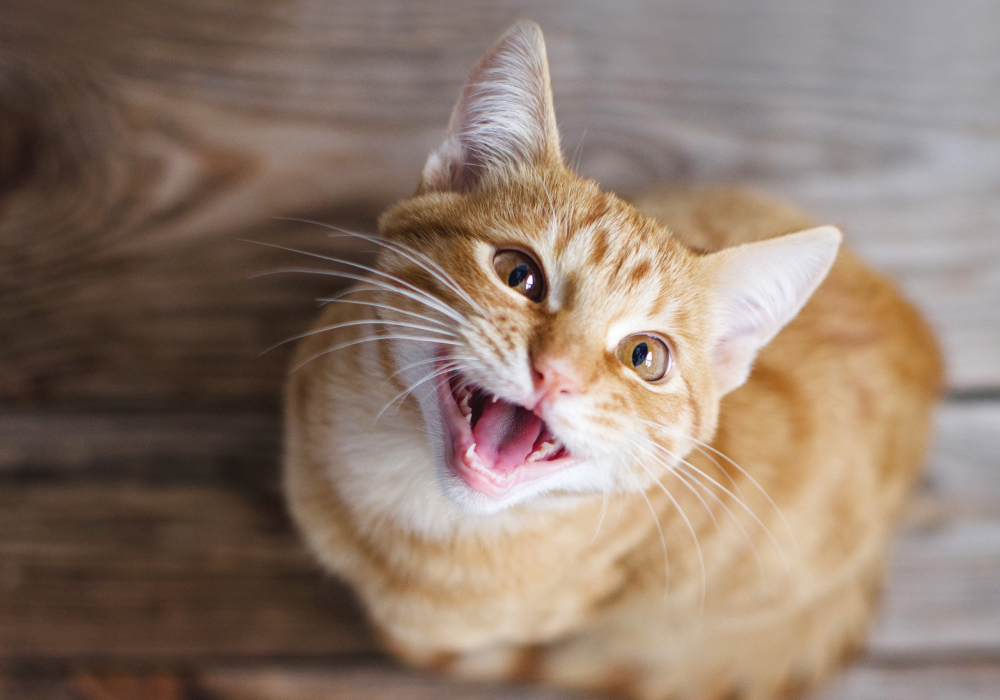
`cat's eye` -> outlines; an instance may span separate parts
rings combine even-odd
[[[622,364],[636,373],[643,380],[651,382],[661,379],[670,371],[672,360],[669,347],[665,341],[655,335],[643,333],[638,333],[625,338],[618,344],[617,357]]]
[[[493,260],[494,269],[502,282],[531,300],[537,302],[542,299],[545,289],[544,277],[538,264],[526,253],[516,250],[503,250],[496,253]]]

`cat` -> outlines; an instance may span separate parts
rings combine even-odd
[[[416,194],[381,215],[378,236],[357,235],[382,247],[373,269],[351,262],[324,271],[359,283],[332,300],[297,350],[286,394],[285,484],[292,517],[321,564],[355,588],[385,646],[410,664],[464,677],[536,682],[639,699],[784,698],[815,686],[862,644],[883,575],[887,543],[905,497],[919,474],[931,411],[941,386],[940,362],[931,331],[891,285],[841,246],[841,232],[760,194],[737,189],[665,190],[632,205],[569,170],[561,155],[542,31],[536,24],[521,20],[478,60],[456,104],[443,145],[428,157]]]

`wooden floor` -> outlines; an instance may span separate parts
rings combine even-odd
[[[567,696],[529,688],[488,688],[447,682],[399,669],[379,654],[346,590],[317,571],[290,528],[277,489],[278,417],[270,412],[219,409],[191,411],[79,409],[7,409],[0,413],[0,688],[1,698],[113,700],[318,700],[322,698],[551,698]],[[1000,471],[996,467],[1000,428],[1000,404],[977,399],[948,402],[939,414],[937,446],[928,476],[899,539],[882,617],[860,663],[821,696],[826,700],[997,698],[1000,687]]]

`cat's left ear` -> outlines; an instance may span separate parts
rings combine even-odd
[[[562,162],[544,40],[541,28],[533,21],[521,20],[508,29],[477,61],[454,109],[449,124],[447,137],[441,147],[431,155],[426,163],[418,192],[449,191],[470,192],[491,172],[544,162]]]
[[[745,383],[758,351],[795,317],[828,273],[836,257],[842,238],[841,232],[831,225],[798,233],[724,249],[707,257],[715,272],[715,316],[717,320],[714,341],[713,359],[717,385],[722,395]]]

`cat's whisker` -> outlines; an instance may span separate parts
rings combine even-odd
[[[630,470],[625,470],[633,479],[640,494],[646,503],[653,519],[661,544],[664,559],[665,575],[665,581],[664,598],[666,598],[669,592],[670,574],[670,570],[665,537],[657,514],[636,475]]]
[[[335,303],[358,305],[379,308],[397,313],[399,313],[413,317],[448,328],[447,324],[438,319],[411,311],[405,310],[389,304],[382,304],[374,302],[339,298],[334,300],[329,300]],[[327,301],[325,298],[320,301]]]
[[[602,487],[602,503],[597,526],[589,545],[593,545],[596,541],[599,535],[605,516],[609,498],[609,494],[606,487]]]
[[[347,266],[393,281],[435,303],[428,306],[440,305],[439,310],[449,315],[444,309],[448,309],[455,319],[471,328],[471,324],[458,314],[456,310],[438,297],[433,296],[424,290],[391,274],[370,266],[344,259],[295,248],[246,239],[237,239],[243,241],[277,249],[300,254]],[[374,283],[370,277],[359,280]]]
[[[457,294],[471,306],[479,316],[487,320],[491,320],[490,316],[451,275],[432,259],[400,241],[393,241],[380,236],[368,235],[313,221],[308,223],[312,223],[336,230],[341,234],[328,234],[331,238],[340,235],[357,237],[381,245],[406,258],[444,284]]]
[[[742,498],[743,493],[735,479],[729,473],[718,461],[715,457],[708,452],[702,447],[703,443],[688,435],[680,430],[664,424],[639,418],[638,420],[652,427],[664,430],[671,431],[676,435],[684,439],[690,440],[694,443],[693,448],[713,463],[716,468],[729,482]]]
[[[368,325],[381,325],[407,328],[426,331],[440,334],[454,338],[460,337],[449,331],[412,323],[400,321],[369,319],[360,319],[362,320],[347,321],[315,329],[293,336],[271,346],[261,353],[262,355],[288,343],[325,332],[328,332],[348,327]]]
[[[442,359],[436,356],[435,356],[416,362],[412,363],[398,369],[388,376],[383,382],[383,385],[394,377],[408,370],[429,364],[438,362]]]
[[[317,299],[322,305],[330,303],[351,304],[383,309],[413,317],[448,328],[453,327],[441,319],[400,308],[390,304],[384,304],[365,300],[345,299],[348,295],[364,292],[396,291],[388,287],[380,287],[358,284],[345,289],[331,296]]]
[[[372,425],[376,425],[382,416],[396,401],[404,398],[422,384],[437,377],[446,376],[457,366],[457,362],[450,362],[441,367],[437,367],[434,371],[409,386],[392,398],[378,413]]]
[[[690,473],[684,469],[686,462],[681,464],[677,464],[675,474],[679,478],[684,477],[692,483],[700,488],[707,494],[711,496],[727,512],[746,541],[755,560],[758,570],[759,576],[763,578],[765,571],[764,565],[757,546],[742,522],[727,504],[705,484],[700,481],[695,474]]]
[[[638,419],[642,422],[656,428],[671,432],[683,439],[687,439],[719,456],[739,472],[756,488],[774,510],[782,522],[793,545],[798,550],[792,530],[781,510],[762,486],[742,467],[726,455],[712,446],[697,439],[677,429],[667,425],[643,419]]]
[[[675,476],[687,487],[702,504],[717,530],[719,530],[720,526],[712,510],[702,496],[689,485],[685,480],[680,477],[680,473],[675,469],[675,465],[671,464],[664,458],[651,453],[651,457],[664,467],[667,474]],[[654,448],[660,446],[641,435],[633,435],[633,437],[648,443]]]
[[[285,218],[284,220],[315,225],[339,232],[336,234],[327,234],[332,237],[339,235],[358,238],[390,249],[408,259],[439,280],[444,281],[447,286],[472,306],[481,317],[489,319],[489,315],[480,306],[451,275],[426,255],[399,241],[392,240],[380,235],[362,233],[346,229],[330,224],[313,220],[297,218]]]
[[[308,358],[295,366],[290,370],[290,374],[296,372],[306,365],[319,358],[327,354],[341,350],[361,343],[384,340],[405,340],[447,345],[461,346],[461,343],[435,338],[429,338],[425,336],[403,335],[383,335],[369,336],[341,343],[316,354]]]
[[[636,461],[645,472],[660,488],[671,502],[681,517],[687,528],[694,544],[701,574],[701,589],[700,602],[702,612],[704,612],[707,582],[706,569],[703,554],[697,534],[686,513],[675,498],[665,486],[649,469],[641,459]],[[637,447],[656,459],[655,455],[647,450],[641,445],[636,444]]]
[[[471,330],[476,330],[473,326],[455,310],[440,300],[418,289],[421,297],[405,289],[396,287],[380,280],[349,272],[311,268],[282,268],[253,275],[252,279],[270,275],[290,273],[313,274],[337,277],[361,282],[387,292],[399,294],[419,303],[434,309]]]
[[[353,261],[296,248],[246,239],[237,239],[243,241],[290,252],[301,254],[358,269],[392,281],[427,297],[440,301],[437,297],[433,296],[416,286],[391,274],[370,266]]]
[[[650,441],[650,443],[670,458],[677,460],[679,466],[683,465],[692,471],[696,475],[706,480],[727,495],[747,513],[762,530],[775,547],[782,560],[786,572],[790,572],[790,565],[784,550],[778,540],[771,531],[746,503],[696,466],[690,462],[657,443]],[[729,511],[734,520],[750,541],[756,558],[761,569],[763,572],[763,563],[760,559],[756,546],[734,513],[723,503],[724,507]],[[705,487],[706,492],[711,492]]]
[[[693,474],[688,474],[681,470],[686,467],[710,480],[703,472],[685,459],[681,458],[657,443],[642,436],[638,436],[647,442],[650,446],[663,452],[668,458],[678,460],[673,464],[668,464],[665,460],[661,462],[673,475],[686,484],[685,477],[716,501],[730,516],[748,543],[756,561],[760,575],[764,576],[764,566],[755,542],[738,517],[718,495],[702,482]],[[722,490],[735,500],[738,500],[736,496],[723,488]],[[720,523],[713,517],[716,527],[720,529]],[[766,533],[767,528],[760,524]]]
[[[353,294],[364,292],[376,292],[381,291],[379,287],[363,284],[355,284],[340,290],[331,296],[319,298],[316,301],[320,302],[321,306],[331,303],[340,302],[343,298]]]

